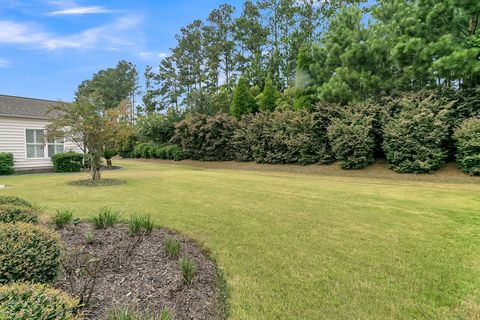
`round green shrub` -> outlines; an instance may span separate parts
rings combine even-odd
[[[118,151],[115,149],[106,149],[105,148],[104,153],[103,157],[107,160],[109,160],[111,159],[115,156],[118,155]]]
[[[334,118],[328,128],[328,135],[331,146],[336,158],[344,169],[361,169],[371,164],[374,159],[374,155],[375,141],[373,131],[373,118],[357,110],[353,110],[349,108],[344,110],[339,118]]]
[[[168,145],[164,147],[166,158],[166,159],[178,161],[185,159],[185,156],[183,150],[177,145]]]
[[[25,200],[15,196],[0,196],[0,205],[7,204],[24,206],[29,207],[33,207],[33,205],[29,202]]]
[[[146,158],[146,159],[155,157],[157,148],[155,144],[149,143],[143,142],[145,143],[141,143],[136,146],[133,153],[136,158]]]
[[[40,283],[48,283],[54,281],[57,276],[59,267],[60,245],[60,240],[57,234],[47,228],[26,223],[17,223],[13,224],[0,224],[0,284],[4,284],[10,282],[20,281]]]
[[[78,301],[62,291],[39,284],[21,283],[15,283],[8,285],[0,286],[0,319],[17,320],[28,320],[32,319],[43,320],[78,320],[82,317],[74,313],[78,305]]]
[[[0,204],[0,223],[12,223],[17,222],[36,223],[38,219],[38,211],[33,208],[21,205],[5,204]]]
[[[165,147],[160,147],[156,149],[155,153],[155,157],[159,159],[167,159],[166,151]]]
[[[53,155],[51,159],[56,172],[80,172],[83,164],[83,160],[84,156],[82,154],[75,152],[63,152],[65,153],[60,153]]]
[[[444,143],[448,135],[448,126],[446,122],[446,117],[448,113],[448,108],[441,105],[441,101],[434,100],[430,97],[420,100],[416,100],[406,99],[401,101],[399,106],[401,111],[387,122],[384,129],[384,137],[383,148],[388,161],[391,167],[396,171],[404,173],[427,173],[437,169],[444,163],[447,153]]]
[[[480,176],[480,118],[472,118],[470,119],[466,119],[455,132],[454,137],[455,138],[457,151],[456,156],[458,164],[461,170],[469,174]]]
[[[0,153],[0,175],[7,175],[13,173],[14,162],[14,158],[12,153]]]

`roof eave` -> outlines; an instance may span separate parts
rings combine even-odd
[[[51,120],[52,118],[36,116],[26,115],[20,115],[4,114],[0,114],[0,117],[18,118],[30,119],[47,120]]]

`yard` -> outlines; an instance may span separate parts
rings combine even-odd
[[[158,225],[177,230],[197,240],[210,250],[228,282],[230,293],[229,303],[231,319],[437,319],[480,318],[480,180],[454,172],[452,178],[441,176],[401,176],[394,174],[383,176],[367,171],[357,176],[287,172],[218,169],[118,159],[115,164],[123,166],[123,170],[104,173],[104,177],[128,180],[126,185],[94,188],[68,186],[68,181],[84,178],[82,174],[43,174],[3,177],[0,183],[14,186],[0,191],[0,195],[16,195],[46,206],[49,213],[59,209],[73,209],[78,217],[86,220],[97,210],[105,206],[124,211],[127,218],[130,213],[150,213]]]

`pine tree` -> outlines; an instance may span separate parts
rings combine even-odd
[[[276,108],[277,104],[277,100],[279,99],[281,95],[280,94],[274,86],[272,80],[269,76],[267,79],[262,93],[260,94],[258,103],[260,111],[268,111],[273,112]]]
[[[234,91],[233,99],[232,103],[230,107],[230,114],[238,119],[240,119],[243,115],[255,112],[257,111],[257,107],[256,102],[254,97],[251,93],[249,86],[245,78],[241,76]]]

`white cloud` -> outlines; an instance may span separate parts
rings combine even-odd
[[[6,68],[10,66],[10,62],[6,60],[2,59],[0,59],[0,68]]]
[[[0,43],[13,44],[23,44],[33,46],[42,49],[52,50],[69,48],[76,49],[101,48],[116,48],[134,46],[135,42],[130,39],[136,39],[130,36],[129,32],[143,20],[140,16],[129,15],[120,18],[109,24],[97,27],[90,28],[78,33],[66,35],[58,35],[43,31],[41,27],[35,24],[19,23],[10,21],[0,20]]]
[[[100,6],[74,6],[76,7],[72,7],[65,9],[49,12],[47,15],[55,16],[60,15],[81,15],[92,14],[109,13],[113,11]]]
[[[163,59],[169,56],[170,54],[166,52],[160,52],[146,51],[142,51],[144,52],[139,52],[138,55],[141,58],[145,60],[150,60],[154,61],[155,60]]]
[[[46,39],[49,36],[45,33],[37,31],[39,27],[32,24],[26,24],[18,23],[10,21],[0,20],[0,43],[21,44],[29,44],[40,43]]]

